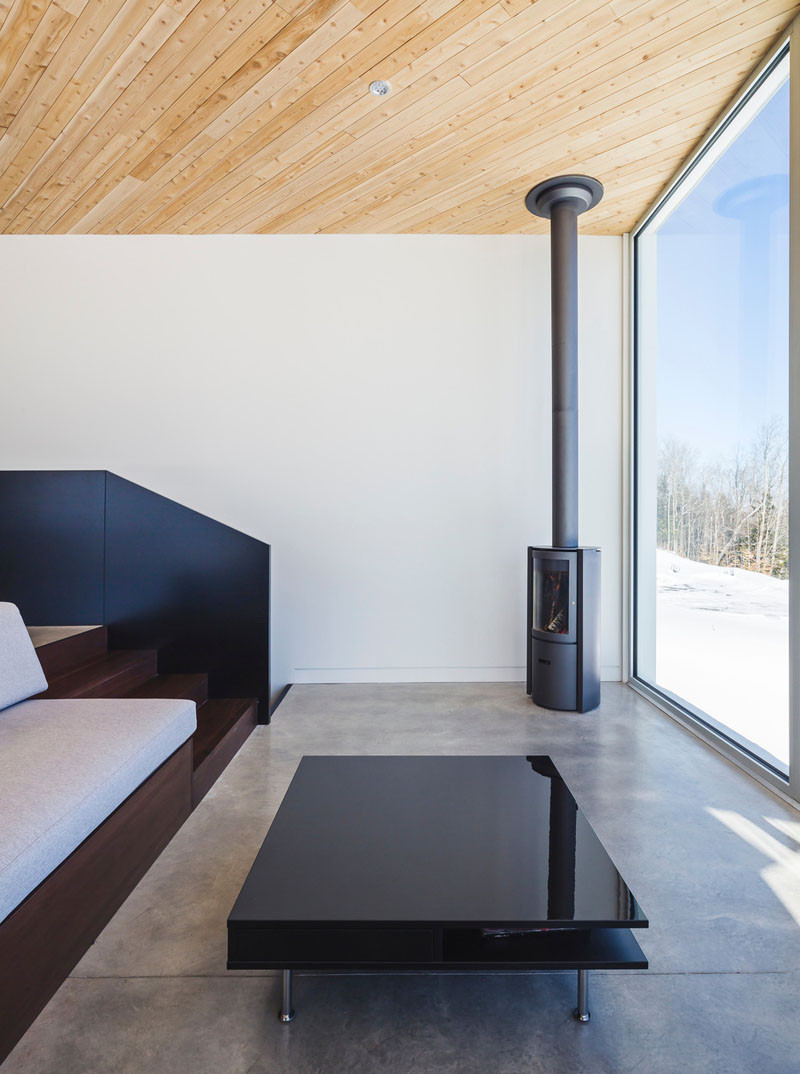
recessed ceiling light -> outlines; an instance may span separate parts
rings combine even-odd
[[[369,84],[369,91],[374,95],[378,97],[384,97],[389,95],[392,87],[389,82],[382,80],[375,80]]]

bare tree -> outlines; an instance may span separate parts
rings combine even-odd
[[[762,427],[752,444],[738,450],[728,465],[698,465],[696,454],[685,444],[675,440],[664,441],[659,454],[657,546],[691,559],[720,565],[725,564],[784,578],[788,576],[788,491],[787,468],[788,444],[785,429],[776,419]]]

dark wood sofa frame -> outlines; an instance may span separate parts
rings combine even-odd
[[[0,1063],[4,1060],[191,812],[192,743],[190,738],[147,779],[0,924]]]

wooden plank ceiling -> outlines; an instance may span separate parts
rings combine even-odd
[[[795,14],[798,0],[115,0],[0,0],[0,230],[9,233],[419,232],[484,233],[539,232],[544,226],[525,211],[522,198],[532,184],[553,174],[581,170],[602,179],[607,197],[582,224],[585,232],[619,235],[631,227]],[[390,80],[394,92],[383,100],[367,92],[372,79]]]

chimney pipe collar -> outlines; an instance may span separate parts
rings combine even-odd
[[[549,219],[553,205],[562,200],[571,200],[577,213],[582,213],[594,207],[603,197],[603,186],[597,179],[581,175],[567,175],[552,178],[539,183],[528,192],[525,199],[526,207],[533,215]]]

